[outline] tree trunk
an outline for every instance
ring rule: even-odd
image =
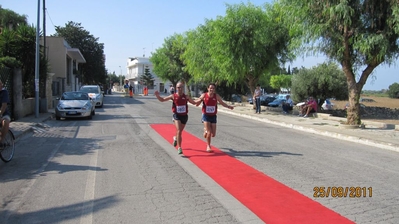
[[[360,96],[361,91],[358,90],[356,83],[353,84],[349,83],[348,83],[349,103],[349,107],[345,110],[347,110],[347,120],[346,124],[351,125],[360,125],[361,123],[360,106],[359,102]]]
[[[360,77],[358,82],[356,82],[355,76],[350,65],[349,60],[342,63],[343,70],[347,78],[348,87],[349,101],[349,106],[347,109],[347,120],[346,124],[353,125],[361,125],[361,119],[360,106],[359,102],[362,89],[367,79],[377,65],[378,66],[382,61],[376,61],[375,63],[367,65],[366,69],[364,69]]]

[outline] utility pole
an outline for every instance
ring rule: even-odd
[[[36,38],[36,49],[35,68],[35,111],[35,117],[38,118],[39,116],[39,68],[40,64],[39,51],[40,43],[39,45],[40,39],[39,35],[40,29],[40,0],[38,0],[37,19]]]
[[[43,0],[43,56],[46,61],[47,59],[46,50],[46,11],[45,0]],[[45,76],[44,83],[44,88],[42,92],[43,92],[43,98],[46,98],[46,94],[47,78],[47,74],[41,74]],[[47,102],[46,105],[45,103],[47,112]]]

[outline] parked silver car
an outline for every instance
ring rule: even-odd
[[[80,88],[80,91],[88,93],[90,98],[92,98],[94,102],[96,107],[103,107],[103,101],[104,97],[102,92],[100,86],[96,85],[85,85]]]
[[[87,117],[88,119],[92,119],[92,116],[95,115],[95,108],[94,104],[92,100],[87,93],[83,92],[64,92],[59,100],[58,104],[55,109],[56,120],[60,120],[62,118],[66,118]]]

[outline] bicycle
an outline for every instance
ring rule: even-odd
[[[10,162],[14,155],[15,149],[15,137],[11,129],[9,129],[4,140],[3,145],[0,145],[0,159],[7,163],[8,162]],[[2,126],[0,121],[0,130]]]

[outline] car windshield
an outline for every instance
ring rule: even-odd
[[[88,93],[99,93],[98,87],[83,87],[82,86],[81,91]]]
[[[89,97],[86,93],[72,92],[66,92],[68,93],[63,93],[62,98],[61,96],[61,100],[88,100],[89,98]]]

